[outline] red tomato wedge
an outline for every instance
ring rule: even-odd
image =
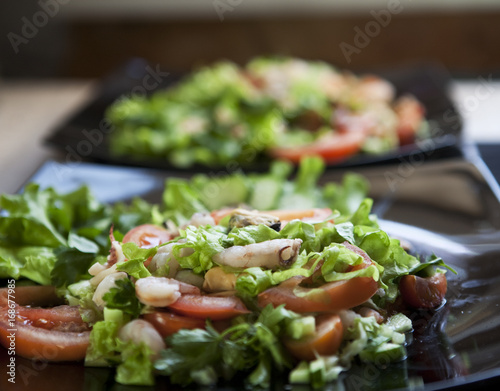
[[[328,163],[337,163],[343,161],[359,152],[366,137],[365,133],[361,132],[348,132],[344,133],[333,133],[321,138],[314,142],[303,146],[289,147],[274,147],[270,149],[270,155],[275,158],[285,159],[298,164],[303,157],[310,156],[320,156]]]
[[[413,275],[407,275],[402,277],[399,284],[401,295],[405,303],[415,308],[425,308],[429,309],[438,307],[443,302],[447,289],[447,282],[445,274],[441,273],[435,273],[433,276],[424,278]]]
[[[154,312],[142,315],[145,320],[152,324],[162,337],[167,337],[177,332],[182,329],[203,329],[205,326],[205,319],[195,318],[175,314],[170,312],[162,311],[156,311]]]
[[[171,240],[172,236],[170,232],[166,229],[162,227],[150,224],[145,224],[136,227],[132,229],[126,233],[123,239],[123,243],[132,242],[143,248],[149,248],[154,247]]]
[[[343,339],[343,327],[341,319],[337,314],[329,314],[316,317],[316,329],[314,334],[297,340],[289,338],[285,338],[283,342],[287,350],[297,359],[302,360],[311,361],[315,359],[317,355],[321,356],[332,355],[337,352]]]
[[[37,293],[49,303],[57,301],[53,287],[17,287],[9,298],[7,287],[0,290],[1,303],[0,314],[0,342],[6,349],[14,345],[16,354],[26,358],[53,361],[76,361],[84,359],[89,341],[90,327],[82,321],[77,307],[63,305],[50,308],[39,308],[25,307],[13,302],[15,296],[19,297],[19,304],[31,304],[29,297],[33,297],[37,305],[43,304],[40,298],[32,295]]]
[[[209,318],[213,320],[219,320],[232,318],[242,314],[251,312],[248,310],[240,299],[234,296],[227,296],[223,297],[219,296],[195,295],[183,295],[174,303],[169,306],[169,309],[176,313],[195,318],[202,319]]]
[[[300,284],[305,278],[300,276],[289,279],[274,287],[268,289],[258,295],[258,302],[261,307],[271,304],[275,307],[283,303],[287,309],[300,313],[312,312],[335,311],[352,308],[363,303],[373,296],[378,291],[378,282],[369,277],[357,277],[347,280],[326,283],[317,288],[309,288],[301,287]],[[372,264],[372,262],[367,254],[362,250],[345,242],[344,245],[362,256],[364,261],[360,264],[352,267],[349,271],[365,268]]]

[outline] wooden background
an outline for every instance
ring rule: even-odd
[[[490,73],[500,71],[500,13],[461,13],[441,14],[393,15],[391,22],[372,38],[368,36],[369,42],[363,49],[355,45],[355,37],[375,20],[370,16],[334,17],[226,21],[188,21],[163,23],[158,21],[143,23],[136,22],[98,23],[78,23],[70,26],[71,46],[65,61],[64,74],[70,76],[95,76],[112,69],[131,56],[141,56],[155,63],[163,64],[174,71],[190,69],[194,66],[226,58],[242,63],[254,56],[264,54],[279,54],[299,56],[310,59],[323,59],[343,68],[358,70],[427,61],[440,62],[453,72],[459,74]],[[341,48],[342,43],[356,49],[349,57],[350,63]]]
[[[476,11],[403,12],[392,15],[390,23],[378,30],[361,49],[354,44],[358,32],[373,26],[375,19],[369,11],[350,14],[334,14],[280,17],[275,14],[264,17],[233,18],[230,14],[222,22],[214,15],[210,18],[134,18],[130,17],[98,18],[66,18],[55,16],[28,44],[19,46],[19,53],[15,54],[6,36],[10,32],[19,32],[21,25],[21,15],[33,15],[35,2],[14,2],[8,0],[0,2],[0,74],[6,77],[102,77],[131,57],[141,56],[172,71],[185,71],[197,66],[221,59],[229,59],[242,63],[255,56],[265,54],[279,54],[326,60],[342,68],[362,70],[426,61],[440,62],[457,76],[498,75],[500,70],[500,10]],[[358,50],[347,59],[341,48],[342,43]]]

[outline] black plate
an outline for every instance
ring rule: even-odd
[[[168,74],[159,67],[152,66],[142,59],[134,59],[102,81],[93,99],[89,104],[54,131],[46,140],[48,144],[58,148],[65,154],[66,163],[90,159],[102,163],[168,169],[180,171],[205,171],[224,168],[195,165],[186,169],[175,167],[166,160],[158,158],[138,158],[114,155],[110,152],[109,137],[113,130],[103,121],[105,111],[116,99],[133,94],[150,94],[159,89],[171,86],[180,81],[181,75]],[[428,160],[449,156],[455,153],[460,143],[461,127],[461,119],[448,95],[449,74],[441,67],[434,64],[423,64],[405,68],[374,72],[392,82],[395,86],[398,95],[409,93],[417,97],[426,107],[426,116],[429,121],[431,137],[414,144],[406,145],[384,155],[358,155],[344,162],[330,166],[337,168],[344,168],[386,163],[393,163],[398,160],[411,158],[416,152]],[[260,161],[241,168],[245,170],[261,171],[267,169],[269,161]]]
[[[442,160],[409,166],[404,162],[398,164],[358,169],[371,183],[371,195],[375,200],[374,211],[380,218],[381,226],[392,235],[408,241],[413,252],[425,255],[436,253],[457,270],[458,275],[448,274],[447,303],[438,312],[420,312],[413,315],[414,333],[408,347],[408,359],[401,363],[380,366],[368,365],[355,367],[342,376],[343,387],[354,390],[421,389],[428,391],[438,389],[490,389],[500,383],[500,189],[474,149],[465,148],[463,157]],[[162,170],[157,170],[84,163],[66,164],[51,161],[42,166],[32,179],[43,187],[53,186],[64,193],[86,183],[102,202],[128,201],[136,195],[154,202],[159,202],[165,179],[172,174]],[[16,380],[21,389],[36,385],[38,390],[70,389],[76,387],[92,390],[136,390],[137,388],[114,384],[112,368],[85,368],[79,364],[51,364],[28,361],[18,357],[16,363],[18,371]],[[325,181],[340,179],[342,172],[336,170],[326,173]],[[160,378],[155,389],[173,389],[164,378]],[[0,389],[16,389],[6,387],[6,370],[0,372]],[[0,348],[0,363],[6,363],[8,358],[6,349]],[[277,378],[273,390],[283,390],[285,384]],[[218,389],[235,390],[240,388],[229,385]]]

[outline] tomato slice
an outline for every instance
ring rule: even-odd
[[[155,312],[144,314],[143,318],[154,326],[154,327],[160,334],[164,338],[173,334],[182,329],[203,329],[205,326],[205,320],[203,319],[184,316],[164,311],[155,311]]]
[[[433,276],[424,278],[413,275],[407,275],[402,277],[399,284],[399,288],[404,302],[414,308],[424,308],[429,309],[438,307],[443,302],[447,289],[447,282],[445,274],[441,273],[435,273]]]
[[[301,360],[312,361],[318,356],[334,355],[337,352],[343,339],[343,327],[341,319],[337,314],[329,314],[316,317],[316,329],[314,334],[297,340],[289,338],[284,339],[283,342],[287,350],[295,357]]]
[[[279,146],[271,148],[269,152],[272,157],[282,159],[287,159],[294,163],[299,163],[302,158],[308,156],[320,156],[328,163],[337,163],[343,161],[359,152],[366,137],[365,133],[353,131],[344,133],[332,133],[315,141],[315,142],[303,146],[287,147],[283,147]]]
[[[379,283],[370,277],[356,277],[351,279],[326,283],[319,287],[315,288],[307,288],[299,286],[306,278],[301,276],[297,276],[283,282],[277,286],[268,289],[258,295],[258,302],[259,306],[263,307],[270,304],[275,307],[281,304],[285,304],[285,307],[290,310],[301,313],[312,312],[335,311],[352,308],[365,302],[377,292]],[[370,266],[372,262],[368,255],[363,250],[344,242],[345,246],[359,254],[363,257],[363,262],[349,269],[349,271],[356,270]]]
[[[204,319],[209,318],[213,320],[219,320],[232,318],[250,312],[239,298],[232,296],[224,296],[190,295],[183,295],[175,302],[169,306],[169,309],[180,314],[195,318]]]
[[[29,303],[29,293],[39,292],[48,302],[52,302],[56,299],[53,287],[17,287],[9,298],[7,288],[1,289],[0,294],[2,305],[0,309],[0,343],[7,349],[15,347],[15,353],[25,358],[52,361],[76,361],[84,359],[89,341],[90,327],[81,319],[77,307],[63,305],[50,308],[39,308],[25,307],[14,302],[16,296],[20,297],[19,303]],[[35,297],[34,301],[41,305],[40,299]]]
[[[63,304],[64,300],[57,296],[55,287],[49,286],[25,286],[19,287],[10,290],[6,288],[0,289],[0,307],[8,306],[10,303],[8,299],[14,300],[16,304],[24,306],[53,306]]]
[[[172,239],[172,234],[166,229],[162,227],[150,224],[143,224],[132,229],[126,233],[123,239],[123,243],[132,242],[143,248],[150,248],[169,241]]]

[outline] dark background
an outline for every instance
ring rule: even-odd
[[[191,12],[167,12],[155,15],[146,9],[139,15],[128,14],[117,6],[116,13],[79,15],[74,12],[68,13],[77,1],[82,2],[87,0],[1,0],[0,5],[0,74],[4,77],[100,77],[110,72],[130,57],[141,56],[172,71],[183,71],[224,58],[243,63],[255,56],[265,54],[279,54],[326,60],[342,68],[348,68],[358,71],[404,65],[425,61],[440,62],[455,76],[497,75],[500,70],[500,9],[493,0],[490,7],[474,7],[475,2],[469,2],[467,7],[439,6],[414,8],[416,2],[391,0],[384,7],[372,8],[365,2],[355,12],[331,5],[326,12],[307,12],[307,6],[290,13],[282,3],[277,10],[247,13],[245,2],[254,0],[232,0],[186,1],[194,4]],[[59,8],[26,44],[20,44],[16,55],[9,38],[9,33],[21,35],[22,27],[40,11],[42,3],[55,5]],[[363,47],[351,54],[349,62],[340,46],[343,43],[355,47],[355,40],[359,30],[364,31],[371,26],[375,34],[364,41],[358,37]],[[376,31],[374,14],[386,13],[391,3],[400,4],[399,13],[390,13],[390,21]],[[216,7],[225,4],[224,21],[218,16]],[[202,12],[197,12],[196,4],[204,4]]]
[[[161,71],[181,72],[222,59],[229,59],[242,64],[255,56],[278,54],[325,60],[339,67],[361,72],[367,70],[388,69],[429,62],[443,65],[452,77],[476,79],[480,76],[490,79],[500,76],[500,3],[493,1],[467,2],[427,2],[427,6],[414,7],[417,2],[409,0],[377,2],[378,8],[365,1],[353,1],[347,9],[332,2],[327,11],[311,11],[307,6],[289,7],[283,2],[260,11],[254,6],[249,13],[247,3],[255,0],[214,0],[204,1],[184,0],[191,5],[178,12],[173,9],[156,14],[144,5],[138,13],[126,12],[127,0],[110,11],[80,14],[70,9],[88,0],[1,0],[0,5],[0,79],[27,78],[100,78],[115,70],[131,57],[143,57],[151,63],[161,65]],[[497,163],[498,145],[480,145],[480,151],[494,174],[500,177],[500,162]],[[42,23],[32,38],[13,49],[12,40],[26,32],[26,23]],[[48,8],[55,13],[46,20],[39,13]],[[391,4],[399,5],[399,13],[390,12],[387,20],[388,10]],[[366,35],[371,26],[376,34]],[[356,49],[346,56],[349,47]]]

